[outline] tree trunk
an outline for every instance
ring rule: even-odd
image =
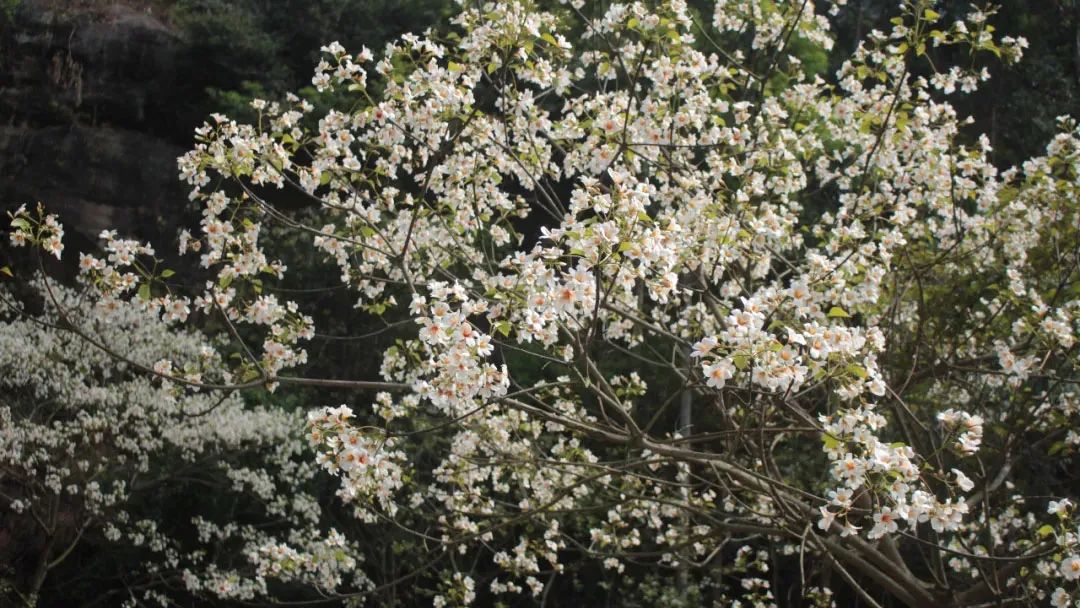
[[[39,595],[49,569],[50,557],[53,547],[56,538],[51,534],[48,534],[46,543],[39,556],[37,565],[30,583],[29,592],[25,597],[26,601],[28,607],[33,607],[37,605]]]

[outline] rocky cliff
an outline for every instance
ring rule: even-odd
[[[182,43],[178,34],[153,14],[150,4],[131,2],[23,0],[7,18],[0,36],[0,194],[0,205],[7,209],[23,202],[43,201],[70,226],[70,231],[92,238],[105,226],[141,236],[158,236],[183,207],[186,196],[176,177],[175,158],[185,150],[177,141],[190,136],[190,126],[176,116],[177,52]]]

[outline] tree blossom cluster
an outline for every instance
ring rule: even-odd
[[[140,591],[121,601],[131,605],[168,605],[167,587],[210,598],[253,599],[267,594],[267,580],[297,581],[328,590],[363,577],[356,570],[355,545],[332,530],[324,534],[323,507],[302,487],[319,473],[301,438],[302,417],[270,407],[247,407],[236,393],[209,391],[190,392],[157,380],[114,358],[116,352],[137,361],[171,360],[176,368],[160,369],[186,382],[214,379],[190,370],[222,369],[216,345],[198,333],[174,331],[138,302],[108,300],[109,306],[95,306],[92,297],[38,278],[25,298],[12,289],[0,293],[0,365],[4,397],[0,405],[0,528],[16,544],[0,543],[4,563],[32,563],[28,577],[0,569],[8,602],[33,604],[46,577],[89,551],[124,545],[140,553],[140,568],[128,574],[127,584]],[[161,500],[190,500],[190,495],[209,491],[220,493],[219,500],[235,509],[255,507],[254,520],[225,521],[209,506],[186,513],[182,520],[160,519]],[[218,559],[213,547],[229,547],[241,558]],[[103,350],[70,330],[74,326],[109,350]],[[53,218],[45,226],[59,226]]]
[[[448,34],[406,35],[380,53],[327,44],[311,84],[349,101],[322,112],[300,97],[254,102],[255,125],[217,116],[198,130],[196,147],[177,162],[203,217],[198,232],[181,234],[181,252],[198,254],[203,288],[179,295],[148,247],[104,234],[106,258],[83,256],[81,280],[107,309],[126,301],[169,323],[204,317],[226,324],[219,334],[242,356],[201,368],[126,355],[169,383],[173,395],[205,399],[207,387],[227,391],[296,384],[379,391],[372,401],[312,408],[307,424],[311,461],[340,479],[339,495],[367,525],[393,526],[431,551],[408,575],[426,581],[436,605],[469,605],[483,598],[541,598],[574,570],[597,566],[616,574],[674,570],[682,582],[663,592],[688,606],[693,588],[719,605],[777,605],[776,571],[799,572],[795,591],[820,606],[855,597],[869,605],[978,606],[1002,602],[1062,606],[1080,602],[1080,562],[1074,490],[1022,471],[1075,467],[1079,447],[1075,352],[1080,289],[1080,127],[1067,117],[1043,156],[1004,171],[993,165],[989,138],[971,132],[948,98],[974,90],[991,75],[982,59],[1020,60],[1026,40],[996,35],[990,9],[972,11],[949,23],[930,0],[904,0],[888,31],[872,30],[834,74],[813,73],[795,49],[835,54],[829,21],[846,3],[720,0],[705,21],[682,0],[562,5],[543,12],[528,2],[464,3]],[[296,234],[334,268],[356,299],[357,319],[406,329],[383,354],[380,379],[306,379],[297,375],[317,323],[301,305],[272,290],[290,271],[266,231]],[[340,576],[361,563],[364,549],[333,533],[254,549],[260,572],[311,583],[334,600],[376,591]],[[14,214],[12,240],[60,255],[58,221],[23,209]],[[275,489],[257,476],[236,483],[272,502]],[[307,201],[302,213],[274,203],[283,193]],[[951,53],[973,58],[962,67],[936,61]],[[211,570],[206,590],[233,579]],[[235,598],[264,591],[250,578]],[[207,525],[207,539],[233,531]]]

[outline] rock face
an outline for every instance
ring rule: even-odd
[[[7,126],[0,126],[0,207],[9,208],[24,202],[43,201],[49,209],[58,212],[71,231],[92,238],[103,228],[111,227],[144,237],[157,236],[160,225],[178,214],[186,198],[177,178],[175,160],[185,149],[169,140],[190,129],[176,123],[175,110],[176,73],[174,66],[181,43],[179,36],[138,2],[80,0],[23,0],[4,29],[0,46],[0,117]]]
[[[71,126],[28,127],[20,126],[0,127],[0,196],[7,204],[43,201],[50,211],[58,213],[69,229],[92,239],[104,228],[115,228],[124,233],[149,237],[161,235],[169,217],[176,217],[186,197],[177,175],[175,159],[183,150],[159,139],[123,128]]]

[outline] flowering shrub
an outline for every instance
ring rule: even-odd
[[[1019,60],[1026,41],[996,35],[987,9],[948,23],[928,0],[903,1],[890,31],[872,31],[830,79],[808,71],[794,47],[833,51],[828,18],[845,3],[721,0],[704,20],[681,0],[589,7],[577,0],[546,13],[523,1],[465,5],[448,35],[404,36],[380,55],[327,45],[312,82],[353,102],[317,115],[306,100],[254,101],[254,125],[214,116],[178,165],[204,215],[198,230],[181,233],[180,250],[199,256],[205,288],[180,293],[148,246],[103,233],[105,255],[80,257],[80,279],[107,309],[127,300],[167,323],[213,321],[241,355],[210,382],[200,367],[178,360],[120,356],[177,391],[323,386],[378,391],[373,400],[316,408],[308,415],[309,442],[360,520],[406,531],[431,552],[405,575],[432,582],[437,606],[521,594],[541,602],[552,586],[578,573],[678,571],[683,591],[662,601],[775,604],[780,569],[792,591],[820,605],[855,596],[869,605],[972,606],[1009,602],[1063,606],[1080,599],[1075,490],[1027,471],[1074,468],[1078,444],[1075,342],[1080,231],[1080,128],[1065,117],[1045,155],[1003,172],[990,163],[988,138],[970,134],[947,98],[974,90],[990,76],[980,59]],[[380,379],[320,379],[294,373],[319,322],[275,290],[289,267],[263,236],[271,226],[306,237],[356,295],[357,318],[415,328],[384,353]],[[59,222],[42,211],[13,215],[12,241],[61,254]],[[300,214],[274,204],[280,190],[310,202]],[[287,547],[260,554],[297,562]],[[968,58],[962,67],[941,62],[950,53]]]
[[[34,604],[49,575],[92,547],[107,553],[134,552],[141,569],[124,573],[125,595],[108,603],[165,605],[165,587],[205,597],[250,599],[267,594],[267,580],[299,581],[304,585],[328,590],[364,578],[356,570],[355,545],[326,527],[319,504],[304,488],[318,472],[301,436],[302,416],[264,407],[247,408],[236,393],[211,391],[189,392],[155,382],[64,327],[68,325],[95,337],[103,347],[147,362],[168,358],[187,381],[210,379],[197,370],[221,367],[214,345],[198,334],[174,331],[135,304],[114,301],[96,306],[78,292],[35,280],[33,294],[45,301],[42,314],[27,314],[27,307],[41,304],[6,291],[0,301],[0,388],[0,498],[5,511],[0,520],[0,553],[6,566],[0,573],[5,605]],[[171,500],[184,504],[183,518],[161,517]],[[231,512],[245,515],[224,521],[220,515]]]

